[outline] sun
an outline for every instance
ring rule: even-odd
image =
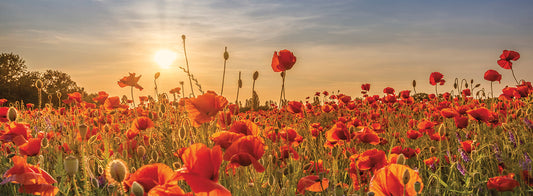
[[[178,55],[174,52],[170,50],[164,49],[160,49],[162,50],[158,50],[154,55],[154,61],[162,68],[166,69],[170,68],[170,66],[175,60],[177,56]]]

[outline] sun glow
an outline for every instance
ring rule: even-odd
[[[158,50],[154,55],[154,61],[162,68],[166,69],[170,68],[170,66],[175,60],[177,56],[178,55],[174,52],[166,49],[160,49],[162,50]]]

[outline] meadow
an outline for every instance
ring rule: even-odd
[[[116,97],[101,91],[91,102],[82,101],[81,93],[70,93],[68,99],[40,103],[6,102],[11,100],[0,100],[0,172],[3,176],[0,188],[1,195],[200,195],[493,195],[524,195],[533,193],[533,181],[530,155],[533,151],[533,88],[530,82],[516,79],[512,65],[519,57],[519,52],[504,50],[497,63],[501,67],[500,72],[515,78],[516,84],[510,84],[500,92],[479,91],[479,85],[471,81],[455,79],[453,91],[448,92],[437,87],[452,79],[438,72],[429,73],[429,81],[417,81],[435,85],[435,93],[413,93],[409,90],[371,89],[371,84],[361,84],[362,97],[354,97],[338,92],[311,92],[308,99],[300,101],[284,100],[285,87],[281,90],[279,102],[261,105],[253,97],[244,105],[238,105],[211,90],[187,98],[180,87],[150,97],[134,97],[134,90],[143,88],[138,82],[140,76],[131,73],[118,81],[118,86],[131,88],[131,96]],[[284,75],[296,63],[296,57],[288,49],[274,53],[271,69]],[[483,78],[492,83],[501,80],[502,75],[497,70],[487,70]],[[416,92],[416,80],[411,89]],[[189,82],[192,88],[193,78]]]

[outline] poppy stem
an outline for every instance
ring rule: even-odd
[[[435,87],[435,95],[438,99],[438,91],[437,90],[438,84],[436,84]]]
[[[520,84],[516,78],[515,73],[514,75],[514,71],[511,67],[512,74],[514,79],[518,86],[519,84],[520,86]]]
[[[194,90],[192,85],[192,81],[190,72],[188,60],[186,51],[185,36],[186,35],[182,35],[183,45],[184,53],[187,69],[187,73],[190,83],[191,90],[193,97],[195,97]]]
[[[493,91],[493,82],[491,81],[490,85],[491,83],[491,94],[492,98],[494,98]]]
[[[280,101],[279,106],[282,107],[283,105],[284,89],[284,85],[285,81],[286,73],[284,70],[281,74],[282,78],[282,86],[280,96]]]
[[[133,106],[135,109],[136,105],[135,107],[135,102],[133,94],[133,86],[131,86],[131,93]]]
[[[222,86],[220,95],[221,97],[223,93],[224,83],[225,76],[226,66],[227,59],[226,57],[227,51],[227,47],[225,47],[224,60],[225,58],[224,63],[223,75],[222,82]]]
[[[159,100],[159,96],[158,91],[157,84],[156,80],[158,79],[154,79],[155,89],[156,99]]]

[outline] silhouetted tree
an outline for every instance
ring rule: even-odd
[[[16,90],[17,82],[18,79],[23,76],[24,72],[26,71],[26,67],[25,62],[21,57],[12,53],[1,53],[0,56],[0,98],[5,98],[9,100],[15,99],[17,95],[11,90]]]

